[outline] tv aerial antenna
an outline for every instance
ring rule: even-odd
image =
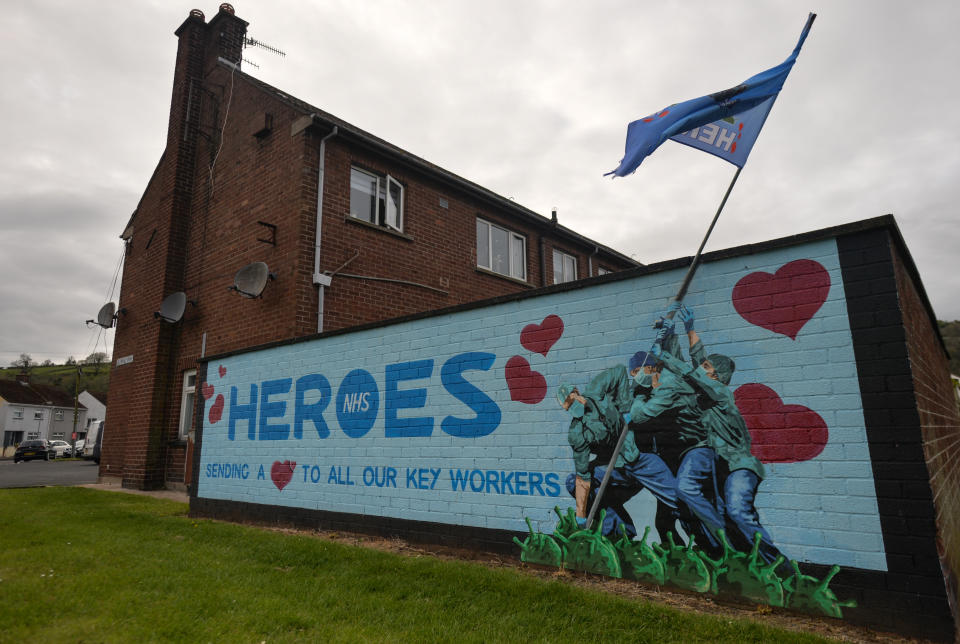
[[[285,52],[277,48],[255,39],[244,35],[243,42],[244,48],[249,47],[255,47],[263,49],[278,56],[283,57],[287,56]],[[242,60],[255,68],[259,69],[259,65],[247,59]]]

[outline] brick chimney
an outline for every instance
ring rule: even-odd
[[[111,475],[122,475],[123,487],[145,489],[164,487],[168,437],[165,432],[177,414],[168,400],[180,369],[176,360],[182,326],[155,321],[152,316],[167,295],[186,290],[186,265],[192,223],[205,215],[202,196],[207,189],[205,171],[216,143],[209,133],[219,134],[217,126],[222,123],[226,102],[224,82],[234,72],[218,63],[221,58],[239,67],[248,23],[236,17],[232,6],[223,3],[214,17],[207,23],[203,12],[194,8],[175,32],[178,40],[165,151],[150,196],[134,215],[135,229],[145,231],[140,249],[149,238],[150,252],[134,253],[125,260],[124,274],[137,275],[142,288],[121,294],[133,313],[127,324],[118,328],[114,347],[124,347],[124,355],[138,356],[128,372],[114,379],[110,391],[126,402],[111,405],[107,420],[118,432],[104,435],[103,476],[110,467],[122,466],[122,471],[110,470]],[[202,316],[202,301],[194,313]]]

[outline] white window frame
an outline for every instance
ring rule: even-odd
[[[502,275],[523,281],[527,281],[527,259],[526,240],[525,236],[478,217],[476,228],[477,267]],[[507,271],[497,270],[494,263],[494,256],[493,233],[495,229],[507,235],[508,245],[506,256]],[[481,253],[481,241],[485,236],[486,253]],[[521,259],[517,259],[517,251]]]
[[[55,410],[55,420],[58,421],[63,421],[64,417],[64,410]]]
[[[403,233],[403,227],[405,196],[404,186],[389,174],[382,175],[351,165],[350,216],[355,219]],[[355,173],[375,182],[376,197],[371,212],[361,213],[356,212],[353,201],[353,182]],[[394,189],[399,191],[399,208],[394,207],[394,200],[389,198]]]
[[[575,256],[557,249],[553,249],[553,266],[554,284],[558,284],[567,282],[574,281],[578,278],[577,258]],[[560,270],[558,280],[558,266]]]
[[[27,433],[27,437],[26,440],[36,440],[40,439],[40,432],[38,431],[32,431]]]
[[[24,416],[24,412],[23,408],[14,408],[12,418],[14,420],[23,420]]]
[[[191,369],[183,372],[181,404],[178,436],[182,439],[186,439],[193,425],[194,417],[194,409],[196,402],[196,381],[197,373],[196,369]]]
[[[34,420],[40,420],[42,421],[44,419],[43,410],[35,410],[34,413]]]
[[[61,440],[65,441],[65,432],[54,432],[51,436],[51,440]]]

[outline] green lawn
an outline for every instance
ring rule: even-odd
[[[509,569],[492,569],[476,564],[397,555],[339,544],[312,537],[189,518],[186,505],[142,496],[77,488],[0,489],[0,642],[141,642],[145,641],[224,642],[332,641],[453,642],[580,642],[607,641],[640,642],[814,642],[819,638],[762,626],[750,621],[688,614],[656,605],[544,580]]]

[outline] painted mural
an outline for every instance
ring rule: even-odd
[[[845,605],[828,587],[842,567],[887,570],[836,242],[825,241],[707,263],[699,271],[682,305],[669,305],[684,271],[672,270],[226,357],[208,364],[197,494],[205,498],[525,532],[519,543],[522,560],[675,586],[698,592],[738,594],[750,600],[840,616]],[[620,436],[624,439],[592,527],[586,519]],[[821,580],[803,569],[808,562],[833,567]]]

